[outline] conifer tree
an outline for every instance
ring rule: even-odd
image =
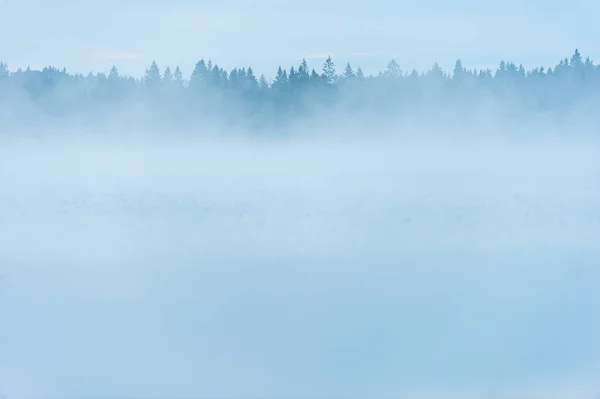
[[[365,78],[365,76],[361,68],[362,67],[358,67],[357,69],[356,76],[359,80],[364,80]]]
[[[167,66],[163,74],[163,82],[165,82],[167,84],[172,84],[174,80],[174,79],[173,75],[169,66]]]
[[[394,58],[388,64],[384,73],[384,77],[388,78],[397,79],[401,78],[402,76],[402,71],[399,65]]]
[[[175,83],[179,86],[181,86],[183,82],[183,75],[179,67],[180,66],[176,66],[175,70],[173,75]]]
[[[200,59],[195,66],[193,71],[190,77],[190,88],[194,90],[199,90],[205,87],[207,82],[207,77],[209,70],[204,60],[205,59]]]
[[[146,71],[146,75],[145,73],[144,80],[145,84],[149,87],[154,88],[158,87],[160,85],[161,79],[160,71],[155,61],[153,61],[150,67]]]
[[[330,84],[330,85],[336,82],[336,74],[335,65],[330,55],[326,60],[323,65],[322,72],[322,77],[325,83]]]
[[[119,74],[117,67],[114,64],[110,70],[108,78],[109,80],[114,82],[118,81],[120,77]]]
[[[342,75],[344,80],[349,80],[355,78],[356,76],[352,68],[350,63],[348,62],[345,68],[343,75]]]

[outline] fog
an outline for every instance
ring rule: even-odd
[[[301,138],[214,139],[121,137],[60,134],[44,138],[3,138],[0,150],[0,393],[7,398],[143,397],[172,398],[474,397],[596,398],[600,391],[600,322],[598,318],[600,269],[600,147],[584,128],[572,132],[573,137],[538,134],[518,140],[499,133],[523,129],[507,122],[502,130],[493,125],[476,140],[439,126],[437,138],[405,139],[380,132]]]

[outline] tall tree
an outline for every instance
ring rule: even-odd
[[[259,80],[259,88],[264,91],[269,89],[269,84],[264,74],[261,74]]]
[[[355,78],[356,76],[352,68],[350,63],[348,62],[345,68],[344,72],[342,76],[344,80],[349,80]]]
[[[179,67],[180,66],[176,66],[174,73],[174,79],[175,83],[179,86],[181,86],[183,82],[183,75]]]
[[[569,62],[569,65],[576,70],[581,69],[583,62],[582,57],[578,49],[575,49],[574,53],[571,58]]]
[[[288,73],[287,75],[287,71],[280,66],[279,65],[277,73],[273,82],[271,86],[274,89],[279,91],[283,90],[288,86],[289,82]]]
[[[314,86],[318,86],[324,80],[321,75],[318,74],[315,70],[316,69],[312,69],[310,76],[309,82]]]
[[[453,79],[458,82],[462,82],[464,78],[465,72],[465,68],[462,63],[461,59],[457,59],[453,70]]]
[[[288,81],[289,79],[289,86],[293,88],[294,88],[298,87],[299,79],[299,75],[293,65],[292,65],[289,70]]]
[[[365,78],[365,76],[361,68],[362,67],[358,67],[356,73],[356,77],[360,80],[364,80]]]
[[[192,73],[190,77],[190,88],[194,90],[199,90],[205,87],[207,82],[207,77],[209,70],[203,58],[201,60],[197,62]]]
[[[384,73],[384,76],[387,78],[398,79],[402,77],[402,71],[399,65],[394,58],[393,60],[392,58],[388,64]]]
[[[149,87],[153,87],[154,88],[159,86],[161,81],[161,78],[160,71],[155,61],[153,61],[150,67],[150,68],[147,69],[145,74],[144,79],[145,84]]]
[[[228,74],[216,64],[215,63],[211,72],[211,82],[214,87],[218,87],[220,88],[225,87],[228,79]]]
[[[232,89],[236,90],[240,88],[242,86],[243,82],[243,73],[240,73],[239,79],[238,76],[238,70],[239,69],[235,68],[230,71],[229,76],[229,85]]]
[[[119,74],[117,67],[114,64],[110,70],[108,78],[110,81],[114,82],[118,81],[120,77]]]
[[[172,84],[174,80],[174,79],[173,75],[169,66],[167,66],[163,74],[163,81],[167,84]]]
[[[247,87],[251,89],[251,90],[255,90],[258,86],[258,81],[256,77],[252,68],[248,67],[246,71],[246,77]]]
[[[308,83],[310,76],[306,59],[303,59],[298,69],[298,79],[301,85],[305,85]]]
[[[9,72],[8,65],[4,62],[0,61],[0,79],[8,77],[10,73]]]
[[[336,82],[336,73],[335,64],[333,61],[331,56],[328,56],[326,60],[323,65],[322,72],[322,77],[325,83],[330,84],[330,85]]]

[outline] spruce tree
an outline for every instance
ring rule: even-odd
[[[331,84],[335,83],[336,79],[336,74],[335,65],[330,55],[326,60],[323,65],[322,72],[322,76],[325,83],[332,85]]]
[[[199,90],[206,86],[207,76],[209,71],[204,59],[201,59],[196,65],[190,77],[190,88],[194,90]]]
[[[153,61],[150,67],[146,71],[146,75],[145,73],[144,80],[145,84],[149,87],[155,88],[159,86],[161,81],[161,78],[160,71],[155,61]]]
[[[183,82],[183,76],[179,66],[176,66],[175,70],[173,75],[175,83],[180,86]]]
[[[349,80],[355,78],[356,76],[352,68],[350,63],[348,62],[345,68],[343,75],[342,75],[344,80]]]
[[[172,84],[174,80],[173,74],[172,73],[170,67],[167,66],[163,74],[163,81],[167,84]]]

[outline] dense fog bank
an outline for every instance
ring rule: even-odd
[[[597,282],[600,277],[600,146],[587,129],[573,129],[570,137],[533,130],[526,140],[518,131],[524,127],[504,121],[502,130],[490,123],[477,139],[461,136],[461,130],[433,130],[427,139],[418,128],[402,139],[385,131],[295,132],[285,139],[223,137],[195,138],[129,132],[125,135],[99,131],[83,135],[67,130],[43,137],[3,136],[0,148],[0,393],[8,398],[109,397],[396,397],[461,397],[592,398],[599,391],[600,323],[595,315],[600,304]],[[552,124],[531,122],[531,128],[552,132]]]

